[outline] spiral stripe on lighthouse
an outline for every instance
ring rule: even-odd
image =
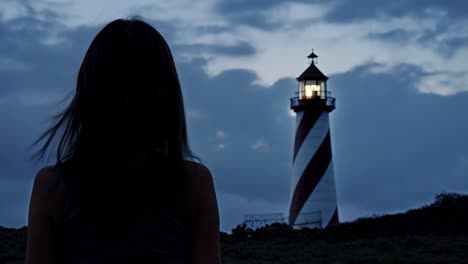
[[[297,217],[301,211],[309,197],[312,193],[321,180],[325,173],[329,167],[331,160],[331,144],[329,131],[327,131],[327,135],[317,151],[313,156],[313,157],[307,165],[295,187],[292,195],[289,216],[289,223],[294,224]]]
[[[302,144],[307,137],[312,128],[317,121],[325,112],[317,111],[306,111],[300,116],[296,117],[300,121],[296,130],[293,157],[293,163],[296,158],[299,150]]]
[[[298,128],[302,119],[304,112],[300,111],[302,112],[296,112],[296,123],[295,130],[293,131],[297,131]]]
[[[337,208],[336,199],[335,183],[334,179],[333,162],[331,158],[328,167],[316,186],[310,194],[303,206],[301,210],[300,214],[304,213],[320,211],[320,226],[325,227],[329,225],[332,221]]]
[[[329,116],[327,112],[322,112],[319,119],[311,126],[307,132],[305,139],[301,142],[300,147],[297,153],[296,158],[293,162],[293,169],[291,183],[291,198],[298,180],[301,178],[307,165],[313,157],[324,140],[329,130]],[[308,122],[303,119],[308,117],[305,115],[301,117],[297,116],[297,123]]]

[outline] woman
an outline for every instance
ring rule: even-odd
[[[207,264],[220,262],[218,209],[211,174],[204,165],[186,160],[195,158],[188,147],[182,94],[176,70],[169,47],[163,38],[153,27],[139,20],[121,20],[112,21],[100,31],[89,47],[78,73],[75,95],[66,109],[56,117],[54,125],[37,141],[46,141],[35,157],[42,158],[57,136],[57,165],[41,169],[35,177],[30,204],[26,263],[202,263]]]

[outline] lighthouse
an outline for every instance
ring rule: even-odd
[[[332,156],[329,115],[335,108],[335,100],[327,89],[327,78],[316,66],[318,56],[313,52],[308,56],[310,63],[309,67],[297,78],[298,86],[296,96],[290,99],[291,108],[296,114],[296,123],[293,156],[290,203],[288,220],[290,225],[298,227],[315,227],[324,228],[338,222],[338,213]]]

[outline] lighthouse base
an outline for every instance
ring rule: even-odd
[[[312,212],[305,212],[298,215],[294,224],[292,225],[293,229],[312,228],[322,228],[322,216],[321,211],[316,211]]]

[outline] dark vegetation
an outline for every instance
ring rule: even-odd
[[[448,193],[438,195],[432,204],[400,214],[379,216],[359,219],[353,222],[340,224],[326,229],[310,229],[294,230],[284,224],[273,224],[254,230],[248,228],[244,225],[239,225],[232,230],[232,234],[221,233],[221,245],[223,264],[280,263],[440,263],[468,263],[468,195]],[[27,228],[11,229],[0,227],[0,263],[20,263],[24,259]]]
[[[24,257],[26,248],[27,227],[23,227],[19,229],[5,228],[0,226],[0,263],[24,263]]]

